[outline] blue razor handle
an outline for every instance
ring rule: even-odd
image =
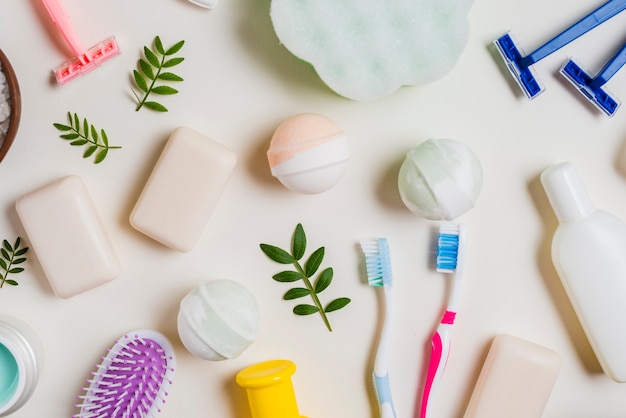
[[[523,68],[528,67],[559,49],[598,26],[625,9],[626,9],[626,0],[609,0],[589,14],[556,36],[534,51],[518,61],[518,65]]]
[[[534,98],[543,90],[532,70],[532,65],[591,30],[598,26],[617,14],[626,9],[626,0],[609,0],[589,14],[578,21],[529,54],[524,56],[521,51],[515,44],[510,35],[506,34],[497,39],[494,43],[506,62],[508,68],[528,98]]]

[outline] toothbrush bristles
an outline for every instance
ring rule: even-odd
[[[445,273],[451,273],[455,272],[457,267],[460,238],[460,227],[456,224],[442,224],[439,230],[436,266],[437,271]]]
[[[392,276],[388,242],[386,238],[380,238],[376,240],[365,240],[360,242],[361,248],[365,256],[365,262],[368,279],[368,284],[371,286],[375,286],[392,285]]]

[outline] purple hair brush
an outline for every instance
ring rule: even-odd
[[[78,397],[81,402],[75,406],[81,409],[79,413],[73,415],[73,418],[140,418],[155,417],[163,403],[174,372],[175,360],[174,350],[167,338],[158,332],[149,330],[137,330],[128,333],[118,340],[102,359],[95,371],[91,372],[92,378],[87,380],[89,386],[83,388],[84,393]]]

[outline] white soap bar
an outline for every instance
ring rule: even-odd
[[[554,386],[561,366],[561,359],[554,351],[526,340],[508,335],[499,335],[493,341],[463,418],[540,418]]]
[[[31,245],[54,292],[59,297],[68,298],[110,281],[117,277],[121,271],[121,264],[97,210],[83,182],[80,177],[73,175],[65,177],[22,196],[16,200],[16,208]]]
[[[237,160],[236,154],[207,137],[189,128],[179,127],[173,131],[130,216],[130,221],[133,227],[159,242],[177,251],[184,252],[192,250],[198,242],[221,195],[235,167]]]

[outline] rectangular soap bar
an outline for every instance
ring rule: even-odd
[[[133,227],[159,242],[177,251],[184,252],[192,250],[198,242],[223,191],[237,163],[237,157],[233,152],[207,137],[187,127],[179,127],[173,131],[142,192],[130,216],[130,222]]]
[[[554,351],[523,339],[504,334],[496,337],[493,341],[470,400],[464,418],[540,418],[554,386],[561,366],[561,359]]]
[[[32,247],[47,278],[55,294],[62,298],[68,298],[110,281],[117,277],[121,271],[121,264],[97,210],[80,176],[71,175],[37,189],[18,198],[16,202],[16,209]]]

